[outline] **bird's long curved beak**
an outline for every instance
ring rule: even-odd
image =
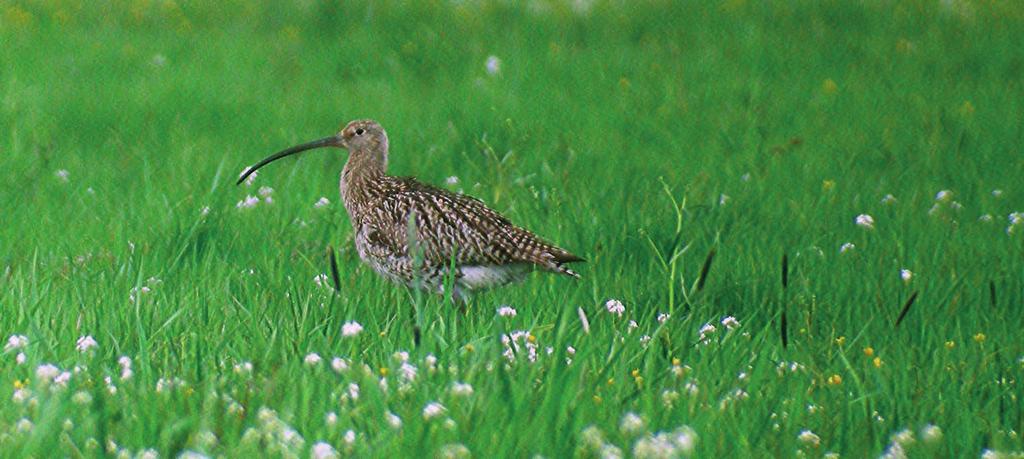
[[[324,147],[342,147],[341,139],[338,135],[334,135],[292,147],[274,154],[262,160],[250,167],[241,175],[236,184],[240,184],[260,168],[276,160],[295,154],[309,150]]]

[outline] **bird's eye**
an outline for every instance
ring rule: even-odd
[[[359,128],[355,130],[355,134],[357,135],[361,135],[365,133],[364,129],[360,128]]]

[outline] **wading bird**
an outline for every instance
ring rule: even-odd
[[[356,120],[349,123],[337,134],[280,151],[250,167],[240,177],[238,184],[262,166],[281,158],[316,148],[335,147],[348,150],[349,156],[340,176],[340,194],[353,228],[356,248],[361,259],[384,278],[407,286],[444,294],[445,279],[453,279],[452,298],[463,303],[468,293],[521,280],[531,271],[538,269],[579,278],[578,274],[567,268],[564,264],[585,261],[565,250],[544,241],[531,232],[516,225],[475,198],[454,193],[419,182],[412,178],[388,176],[386,170],[389,149],[388,138],[380,124],[371,120]]]

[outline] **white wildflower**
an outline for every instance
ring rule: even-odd
[[[888,205],[895,204],[897,200],[893,194],[887,194],[882,198],[881,203],[884,204]]]
[[[79,338],[76,343],[76,349],[81,353],[85,353],[98,346],[98,344],[91,335],[87,335]]]
[[[358,335],[363,329],[362,325],[354,321],[350,321],[343,324],[342,329],[342,337],[352,337]]]
[[[664,323],[668,321],[671,318],[670,314],[666,313],[659,313],[657,317],[657,321],[660,323]]]
[[[820,445],[820,437],[812,431],[808,430],[804,430],[799,433],[797,438],[800,442],[807,446],[811,447],[816,448]]]
[[[448,410],[441,404],[437,402],[431,402],[424,406],[422,415],[425,420],[430,420],[435,418],[441,415]]]
[[[441,446],[436,456],[441,459],[466,459],[471,457],[471,453],[467,447],[460,443],[456,443],[452,444],[446,444]]]
[[[351,430],[347,430],[343,437],[344,442],[349,445],[355,444],[354,443],[356,439],[356,434],[353,430],[349,429]]]
[[[27,359],[27,355],[23,352],[19,352],[16,356],[15,361],[16,359],[16,364],[21,365],[25,363]]]
[[[334,371],[340,373],[348,369],[350,364],[344,359],[339,357],[334,357],[331,362],[331,366]]]
[[[330,201],[325,197],[322,197],[312,206],[316,209],[320,209],[330,205]]]
[[[725,327],[730,330],[740,327],[740,322],[736,318],[732,316],[727,316],[721,320],[721,324]]]
[[[7,343],[4,348],[5,352],[17,349],[21,349],[26,347],[28,345],[29,341],[27,337],[23,335],[18,335],[17,334],[9,336]]]
[[[486,58],[485,67],[486,71],[488,74],[493,76],[499,74],[501,70],[502,61],[498,57],[491,55]]]
[[[347,390],[349,398],[352,400],[358,400],[360,395],[360,386],[356,383],[350,383]]]
[[[29,419],[25,418],[20,418],[15,424],[15,432],[20,433],[28,433],[33,429],[34,425]]]
[[[234,372],[239,375],[246,375],[251,373],[253,369],[253,365],[251,362],[245,361],[239,363],[234,366]]]
[[[314,444],[311,450],[310,457],[313,459],[335,459],[340,457],[335,449],[329,444],[325,442],[319,442]]]
[[[91,395],[85,391],[78,391],[72,396],[72,400],[74,404],[81,405],[87,405],[91,403],[93,399]]]
[[[640,337],[639,341],[642,346],[647,346],[651,340],[651,336],[647,335],[644,335]]]
[[[473,388],[470,384],[466,383],[458,382],[454,382],[451,388],[451,392],[453,396],[464,397],[469,396],[473,394]]]
[[[399,368],[399,374],[403,380],[410,382],[414,381],[417,375],[418,368],[406,362],[403,362]]]
[[[912,280],[914,273],[908,269],[901,269],[899,274],[901,279],[904,283],[908,283]]]
[[[943,434],[941,428],[935,425],[930,424],[923,427],[921,431],[920,435],[922,439],[925,444],[935,444],[941,441]]]
[[[867,214],[861,214],[856,217],[855,221],[856,225],[866,229],[874,229],[874,221],[873,217]]]
[[[985,214],[979,217],[979,221],[984,222],[991,222],[995,219],[994,218],[991,214]]]
[[[398,429],[402,427],[402,422],[401,418],[392,412],[388,410],[385,414],[385,419],[389,426],[395,429]]]
[[[39,382],[46,384],[52,382],[54,378],[58,376],[61,372],[59,368],[54,365],[46,363],[46,364],[39,365],[36,369],[36,377]]]
[[[274,191],[272,187],[266,186],[261,186],[258,190],[258,194],[263,197],[267,197],[271,196]]]
[[[459,182],[459,178],[456,176],[448,176],[445,181],[447,185],[452,186],[456,186]]]
[[[211,210],[212,209],[208,206],[203,206],[200,211],[200,217],[204,217],[208,216]]]
[[[993,189],[991,193],[993,197],[999,198],[1000,197],[1003,195],[1003,190],[999,189]]]
[[[628,323],[627,328],[630,332],[635,329],[639,327],[638,323],[634,320],[630,320]]]
[[[515,317],[517,314],[517,310],[512,307],[508,305],[503,305],[497,309],[497,314],[502,317]]]
[[[891,441],[899,444],[905,447],[910,445],[915,442],[915,438],[913,432],[909,429],[905,429],[899,432],[898,432],[891,437]]]
[[[940,190],[935,196],[935,200],[938,201],[947,201],[951,199],[953,194],[950,190]]]
[[[625,307],[621,301],[614,299],[609,299],[605,304],[606,309],[611,313],[621,317],[625,311]]]
[[[337,413],[332,411],[325,414],[325,422],[328,426],[332,426],[336,425],[338,421],[338,417]]]
[[[322,360],[321,356],[314,352],[306,355],[304,359],[305,364],[309,366],[318,366]]]
[[[725,206],[731,198],[731,197],[725,194],[720,194],[719,198],[719,202],[718,200],[720,206]]]
[[[313,280],[316,286],[321,288],[330,286],[328,279],[328,277],[325,273],[321,273],[316,275]]]
[[[841,245],[839,252],[842,254],[852,250],[856,248],[854,244],[850,242],[846,242]]]
[[[630,436],[642,433],[646,426],[645,420],[635,413],[631,412],[627,412],[622,418],[620,422],[620,430],[624,434]]]
[[[260,200],[257,196],[248,195],[242,200],[241,200],[236,204],[236,208],[240,210],[249,209],[254,207],[259,204]]]
[[[56,170],[55,175],[56,177],[63,182],[67,183],[69,180],[69,171],[65,169],[61,169],[57,171]]]

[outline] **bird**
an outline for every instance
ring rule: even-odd
[[[455,193],[419,181],[414,178],[387,175],[389,144],[387,133],[377,121],[360,118],[348,123],[336,134],[282,150],[245,169],[236,184],[242,183],[259,168],[279,159],[317,148],[332,147],[348,150],[348,158],[340,175],[340,195],[353,229],[355,247],[361,260],[384,278],[407,287],[444,295],[446,280],[451,279],[451,298],[463,305],[472,293],[521,281],[532,271],[546,271],[578,279],[580,275],[565,265],[584,259],[541,238],[532,232],[515,224],[480,200],[461,193]]]

